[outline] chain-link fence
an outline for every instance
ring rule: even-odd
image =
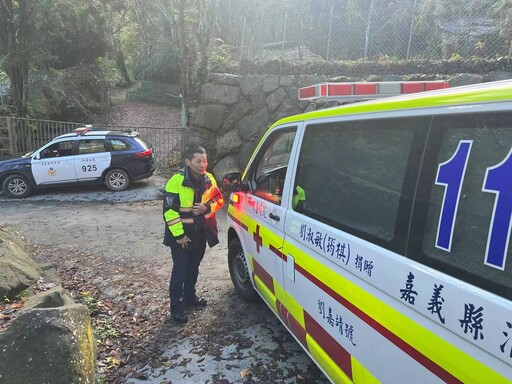
[[[362,59],[377,60],[433,60],[463,58],[483,58],[512,57],[512,1],[508,0],[293,0],[219,0],[215,22],[220,28],[220,37],[225,43],[239,48],[239,59],[262,60],[272,59],[293,60],[316,58],[327,60],[358,60]]]

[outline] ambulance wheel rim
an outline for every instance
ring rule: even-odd
[[[251,275],[248,262],[247,261],[239,239],[237,238],[231,240],[228,247],[228,262],[231,279],[239,297],[249,301],[254,301],[259,297],[252,284]]]
[[[235,257],[234,263],[235,269],[234,267],[235,276],[237,280],[241,287],[245,289],[250,288],[251,284],[249,277],[249,272],[245,262],[244,253],[240,251]]]

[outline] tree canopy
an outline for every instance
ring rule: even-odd
[[[142,80],[182,85],[184,99],[193,99],[209,70],[236,71],[242,60],[266,60],[265,52],[272,52],[281,60],[285,47],[295,47],[297,52],[292,60],[381,60],[385,58],[399,60],[418,58],[426,60],[448,59],[455,56],[493,58],[512,55],[512,0],[245,0],[44,0],[0,0],[0,68],[9,78],[12,103],[18,116],[30,114],[31,84],[49,74],[75,67],[90,66],[101,72],[107,87]]]

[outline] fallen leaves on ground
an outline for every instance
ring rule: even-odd
[[[23,301],[15,301],[13,302],[8,302],[0,304],[0,330],[5,330],[18,316],[18,312],[24,305]]]
[[[63,287],[73,296],[76,302],[86,305],[90,311],[97,344],[97,371],[99,378],[110,383],[124,383],[128,377],[143,378],[136,370],[149,361],[158,359],[161,352],[158,338],[165,326],[168,308],[167,278],[157,274],[148,265],[143,272],[139,266],[137,270],[128,265],[123,265],[99,262],[100,256],[83,253],[75,249],[64,249],[40,245],[33,247],[34,258],[41,263],[51,263],[57,266]],[[113,276],[123,277],[113,279]],[[9,305],[14,307],[15,303]]]
[[[247,369],[242,369],[240,372],[241,379],[242,378],[246,378],[250,376],[251,375],[251,371],[250,370],[246,368]]]

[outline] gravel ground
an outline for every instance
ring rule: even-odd
[[[208,250],[201,266],[198,287],[200,294],[209,300],[206,309],[189,312],[189,323],[183,326],[168,320],[168,280],[172,266],[168,248],[162,245],[163,226],[160,193],[165,180],[156,176],[125,191],[112,194],[103,187],[71,188],[63,193],[52,190],[44,191],[24,200],[9,200],[0,194],[0,225],[7,225],[21,232],[27,238],[34,258],[41,262],[53,262],[57,267],[65,288],[77,299],[90,307],[98,343],[98,371],[101,382],[120,383],[327,383],[326,379],[263,302],[250,303],[240,300],[235,294],[227,266],[226,215],[224,209],[219,213],[220,245]]]
[[[132,101],[123,101],[123,102],[113,106],[107,116],[105,117],[106,123],[113,125],[120,125],[146,127],[177,127],[181,126],[181,110],[176,108],[163,105],[146,104]]]
[[[326,379],[302,349],[263,302],[247,303],[237,297],[230,279],[227,265],[226,214],[224,210],[219,213],[220,244],[208,250],[202,263],[197,287],[201,295],[208,299],[208,305],[204,310],[189,312],[189,322],[183,326],[174,323],[168,319],[168,284],[172,263],[168,248],[162,245],[163,223],[161,209],[161,192],[166,180],[155,175],[146,181],[135,183],[126,191],[114,193],[101,186],[43,190],[28,198],[19,201],[8,199],[0,192],[0,224],[14,228],[26,237],[33,256],[37,261],[55,263],[65,287],[73,294],[76,300],[89,306],[98,343],[98,382],[119,383],[280,383],[327,383]],[[117,125],[166,127],[180,125],[180,111],[169,107],[132,102],[123,102],[113,107],[107,118],[109,124]]]

